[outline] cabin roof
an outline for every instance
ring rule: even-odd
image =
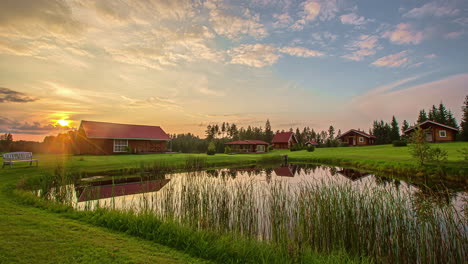
[[[282,132],[275,134],[275,136],[273,138],[272,143],[288,143],[291,137],[294,137],[295,139],[295,136],[293,132]]]
[[[126,124],[121,124],[104,122],[90,121],[83,120],[80,126],[84,131],[86,137],[91,138],[114,139],[126,139],[149,140],[170,140],[169,135],[165,133],[161,127],[157,126],[138,125]]]
[[[237,141],[233,141],[225,143],[225,145],[268,145],[268,143],[264,141],[258,140],[241,140]]]
[[[422,126],[426,124],[432,124],[438,126],[447,128],[455,131],[459,131],[459,129],[443,124],[430,120],[425,120],[427,121],[421,122],[421,123],[411,127],[404,131],[402,132],[405,133],[406,133],[420,126]]]

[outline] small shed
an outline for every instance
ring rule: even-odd
[[[293,132],[282,132],[275,134],[275,135],[272,141],[273,147],[275,149],[288,149],[292,147],[296,144],[298,143],[298,141]]]
[[[352,129],[342,134],[339,138],[341,142],[347,144],[351,146],[358,146],[371,145],[375,144],[375,136],[370,135],[364,132],[359,130]]]
[[[225,143],[225,145],[230,147],[233,154],[234,153],[263,153],[267,152],[269,144],[267,142],[259,140],[241,140],[237,141],[234,141]]]
[[[428,120],[407,129],[403,132],[406,136],[410,136],[414,131],[418,127],[419,127],[425,130],[426,141],[435,143],[438,142],[444,142],[455,141],[456,135],[458,133],[459,129],[443,124],[434,121]]]
[[[316,142],[312,140],[309,141],[304,144],[307,146],[316,146],[320,145]]]

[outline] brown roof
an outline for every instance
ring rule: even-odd
[[[240,141],[235,141],[224,143],[227,145],[268,145],[268,143],[264,141],[258,140],[238,140]]]
[[[417,127],[422,126],[429,123],[430,124],[434,124],[434,125],[443,127],[454,130],[455,131],[459,131],[459,129],[443,124],[430,120],[427,120],[421,123],[411,127],[404,131],[402,132],[405,133],[406,133],[410,131],[415,129]]]
[[[272,143],[288,143],[291,137],[295,137],[293,132],[280,132],[275,135],[272,141]]]
[[[340,138],[346,135],[347,134],[351,133],[353,132],[361,135],[368,138],[375,138],[375,136],[370,135],[362,131],[353,129],[350,129],[350,130],[342,134],[339,138]]]
[[[305,143],[307,144],[316,145],[320,145],[318,143],[312,140],[309,141]]]
[[[84,130],[85,133],[88,138],[97,138],[120,139],[131,139],[154,140],[169,140],[170,138],[162,129],[161,127],[157,126],[138,125],[124,124],[109,123],[105,122],[87,121],[83,120],[80,127]]]

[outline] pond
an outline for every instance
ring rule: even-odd
[[[82,179],[77,184],[60,187],[61,199],[79,210],[93,210],[97,208],[109,208],[156,215],[161,220],[176,221],[186,226],[223,233],[238,234],[243,236],[301,248],[305,245],[316,250],[329,252],[343,247],[350,252],[363,252],[378,259],[385,255],[386,262],[403,258],[412,262],[436,262],[441,259],[446,263],[455,263],[467,258],[468,210],[468,197],[466,186],[433,185],[429,187],[422,183],[412,183],[345,168],[314,165],[288,165],[272,168],[232,168],[157,175],[131,175],[118,177],[98,176]]]

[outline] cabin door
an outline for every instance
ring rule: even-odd
[[[427,131],[426,134],[426,141],[428,142],[432,142],[433,140],[433,136],[431,131]]]
[[[353,137],[349,137],[348,140],[348,144],[350,145],[354,145],[355,143],[354,142],[354,138]]]

